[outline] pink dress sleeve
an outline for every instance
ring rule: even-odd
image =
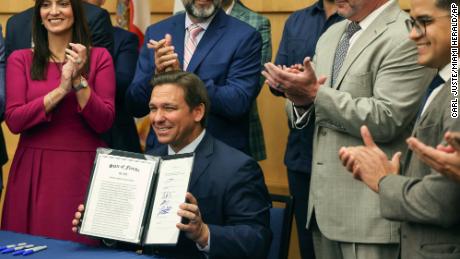
[[[110,129],[114,120],[115,112],[115,92],[116,88],[114,67],[112,58],[107,50],[103,48],[93,48],[91,58],[89,85],[92,91],[87,104],[83,109],[77,108],[90,127],[97,133],[102,133]]]
[[[7,61],[6,84],[6,98],[5,121],[11,132],[17,134],[37,125],[51,120],[51,115],[46,114],[43,101],[44,97],[43,95],[37,97],[29,100],[27,96],[27,91],[31,90],[30,88],[31,83],[29,73],[30,61],[24,51],[16,51],[11,54]]]

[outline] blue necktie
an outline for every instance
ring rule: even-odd
[[[419,110],[417,114],[417,118],[419,118],[420,117],[424,107],[429,97],[433,91],[435,89],[440,86],[444,84],[445,82],[439,74],[437,74],[433,79],[426,91],[424,96],[423,97]]]

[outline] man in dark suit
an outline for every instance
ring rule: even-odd
[[[4,40],[3,39],[2,27],[0,24],[0,122],[3,121],[4,112],[5,106],[5,65],[6,61]],[[7,162],[8,158],[3,135],[2,129],[0,127],[0,198],[2,191],[3,187],[2,172],[1,167]]]
[[[116,73],[116,96],[115,100],[116,110],[115,119],[112,128],[101,136],[110,148],[133,152],[141,153],[139,138],[133,117],[129,113],[126,108],[125,99],[126,92],[134,76],[138,55],[139,40],[135,34],[118,27],[113,27],[114,41],[114,49],[113,56]]]
[[[130,84],[134,76],[136,63],[137,63],[139,52],[138,53],[139,40],[135,34],[121,28],[112,26],[114,43],[113,55],[112,55],[116,72],[116,96],[115,100],[116,110],[115,119],[111,129],[102,135],[103,140],[105,141],[110,148],[140,153],[141,151],[139,139],[133,117],[128,112],[125,105],[125,97],[126,91]],[[88,3],[100,7],[105,3],[105,0],[84,0]]]
[[[145,41],[142,47],[134,79],[127,92],[127,106],[135,117],[141,117],[147,115],[149,111],[147,106],[151,92],[150,80],[155,74],[171,69],[188,71],[197,74],[205,83],[212,105],[207,129],[218,139],[244,152],[249,153],[249,111],[260,90],[259,79],[260,75],[261,47],[261,35],[249,25],[235,18],[226,15],[221,8],[221,0],[208,1],[204,4],[190,0],[183,0],[186,12],[178,14],[151,26],[146,30]],[[151,131],[146,145],[148,150],[154,146],[153,132]],[[193,54],[185,45],[189,42],[193,42],[194,50]],[[197,30],[193,35],[189,32],[194,25]],[[170,35],[164,40],[166,34]]]
[[[150,112],[150,120],[159,142],[163,145],[149,153],[160,156],[195,152],[195,159],[187,196],[188,203],[181,204],[177,215],[189,220],[188,224],[177,224],[181,232],[177,246],[170,249],[152,249],[162,255],[171,255],[175,258],[197,258],[205,254],[211,258],[266,258],[270,246],[271,234],[269,227],[269,218],[270,200],[261,170],[257,163],[254,159],[214,138],[205,128],[207,117],[209,113],[209,102],[204,84],[198,77],[191,73],[185,72],[169,72],[155,77],[152,83],[153,87],[152,96],[149,104]],[[81,214],[78,213],[72,225],[77,226]],[[82,205],[78,211],[83,212]]]
[[[401,228],[401,258],[421,259],[426,258],[438,259],[451,258],[460,258],[460,191],[458,184],[431,168],[410,151],[406,154],[400,171],[399,155],[394,155],[390,162],[387,155],[375,144],[367,127],[363,126],[361,130],[364,146],[342,148],[339,153],[344,165],[352,172],[355,178],[361,180],[372,190],[378,194],[381,215],[387,219],[402,221]],[[433,146],[442,142],[444,133],[449,130],[459,130],[458,118],[455,114],[453,103],[458,102],[457,98],[458,90],[451,85],[458,77],[458,66],[454,67],[455,54],[451,54],[451,5],[458,9],[459,0],[411,0],[411,17],[406,23],[410,31],[410,38],[418,45],[418,63],[428,67],[437,68],[440,76],[445,82],[438,85],[429,96],[415,125],[412,136],[429,145]],[[410,138],[409,144],[413,145],[414,138]],[[405,87],[403,81],[401,87]]]
[[[6,29],[6,34],[5,45],[7,58],[14,50],[31,48],[32,38],[31,34],[32,26],[33,7],[10,17],[7,22]],[[83,2],[83,7],[88,23],[91,34],[91,38],[93,46],[101,47],[105,47],[113,54],[113,37],[112,26],[109,13],[105,10],[94,5]]]

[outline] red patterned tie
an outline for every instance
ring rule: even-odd
[[[188,32],[188,36],[186,40],[185,47],[184,55],[183,70],[186,71],[192,57],[197,45],[196,38],[201,31],[203,31],[203,28],[196,24],[192,24],[187,28]]]

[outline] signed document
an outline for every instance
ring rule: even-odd
[[[193,154],[162,157],[157,157],[101,148],[97,152],[86,200],[85,210],[79,232],[84,235],[138,244],[158,244],[173,245],[177,243],[179,232],[176,225],[181,219],[177,214],[180,203],[184,202],[193,165]]]
[[[179,209],[179,205],[184,202],[184,198],[187,191],[193,164],[193,157],[188,157],[162,160],[159,171],[162,172],[158,178],[155,201],[151,213],[149,227],[147,232],[145,244],[173,244],[177,243],[180,231],[175,225],[181,221],[181,217],[177,215]]]

